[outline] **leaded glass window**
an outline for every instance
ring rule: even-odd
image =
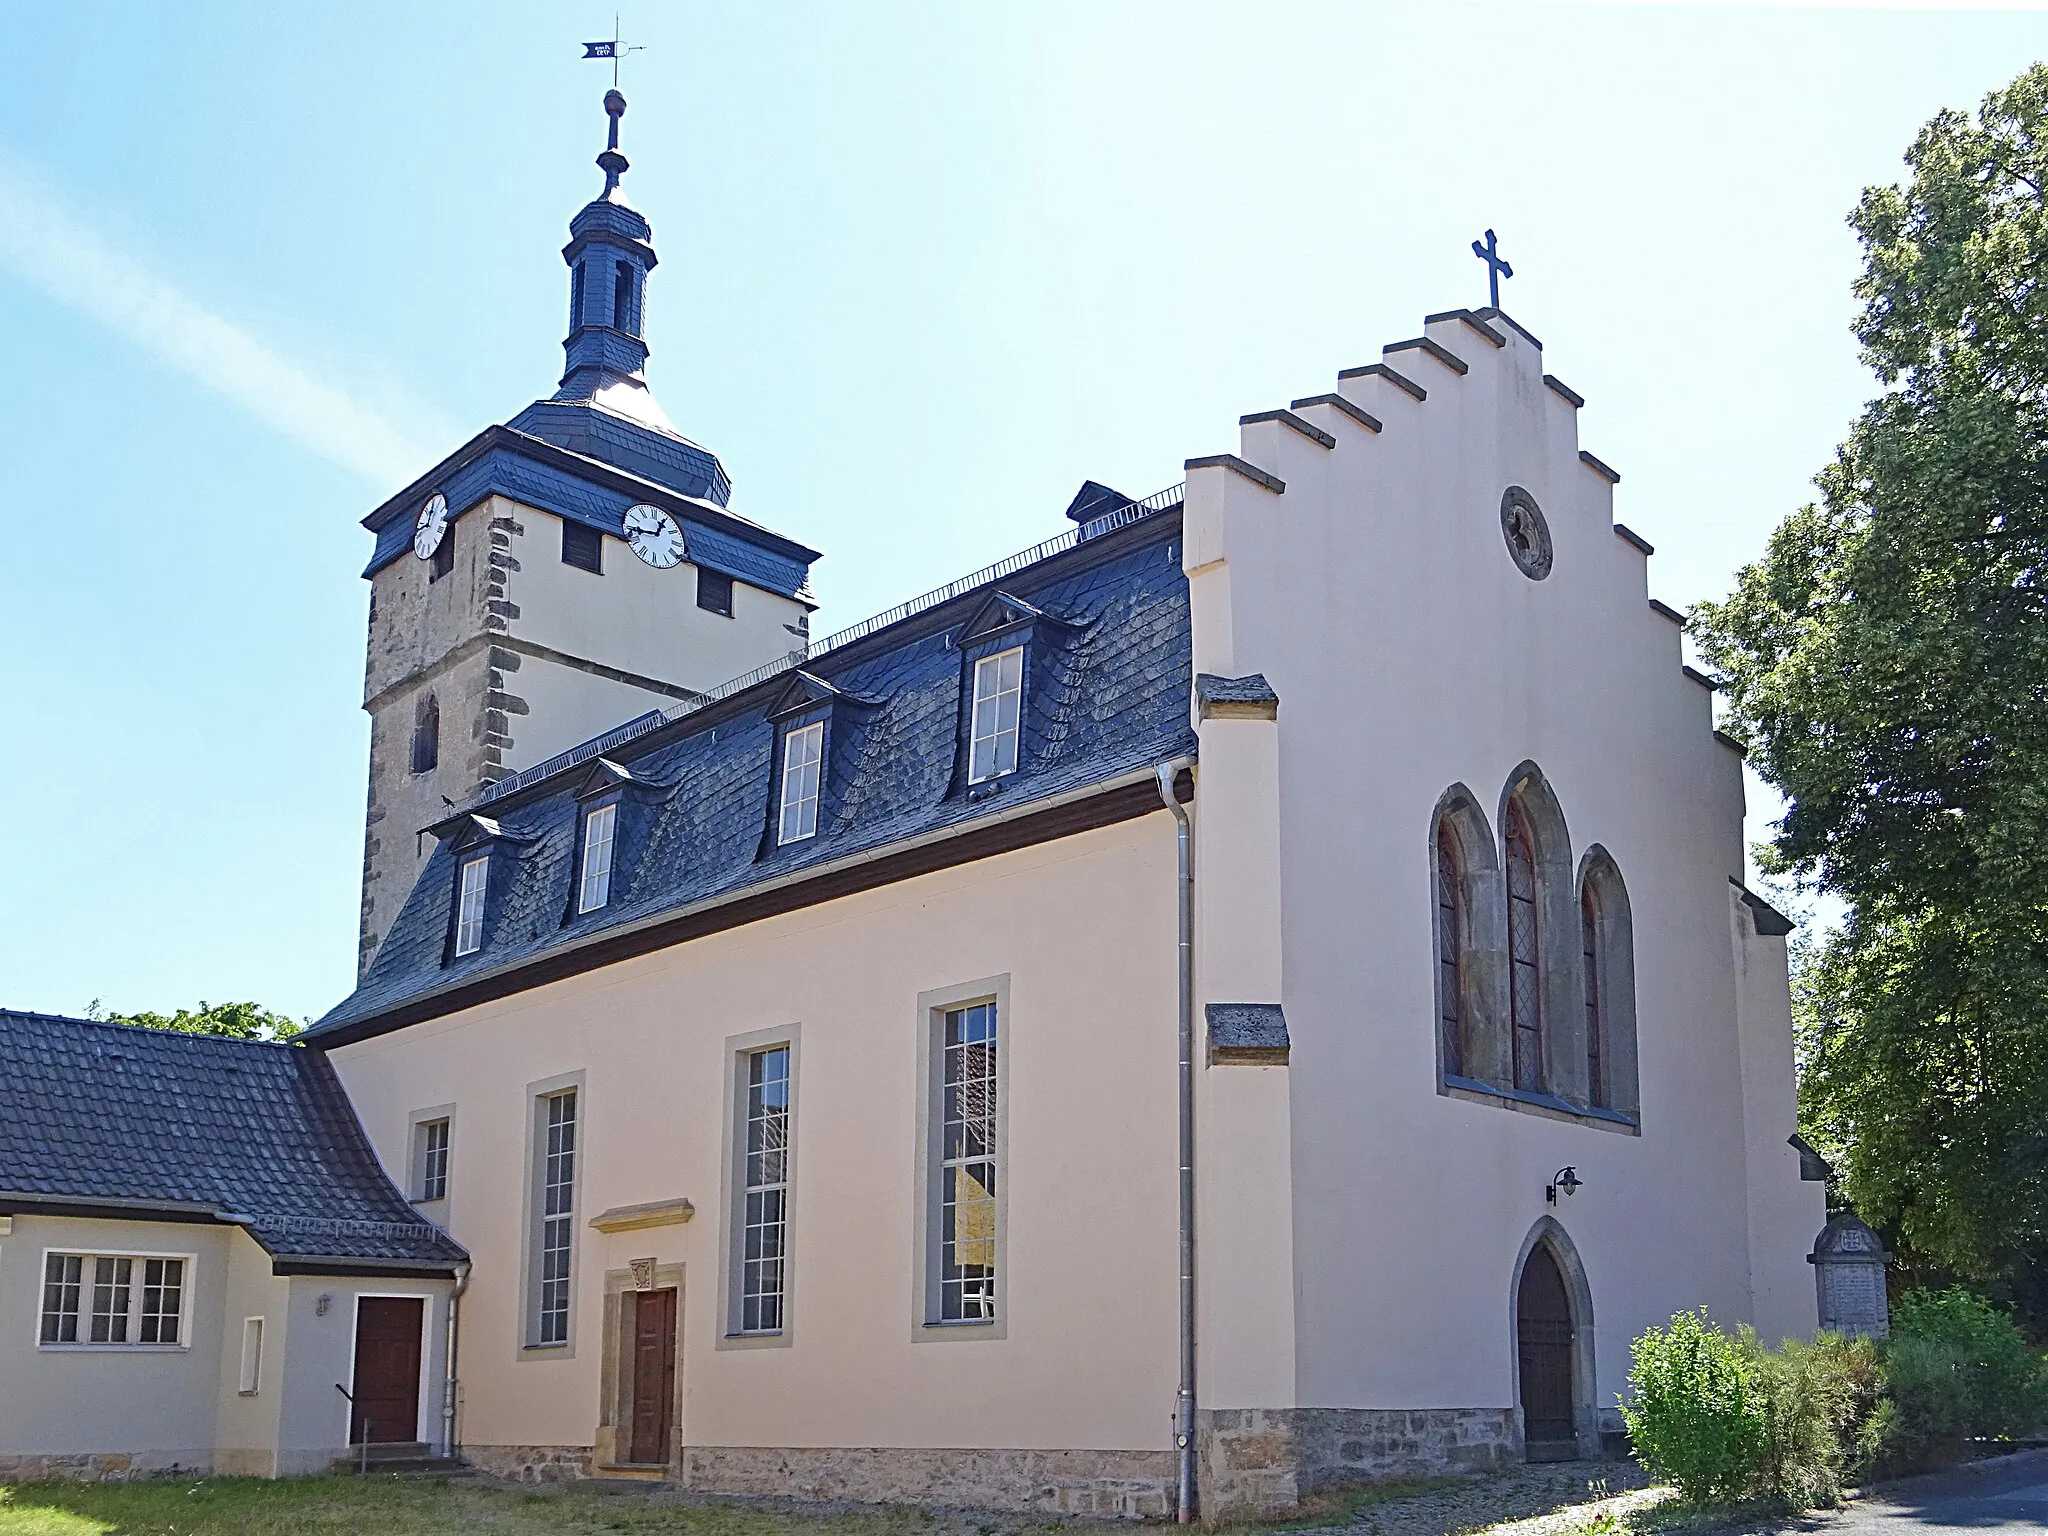
[[[1463,873],[1450,826],[1446,823],[1439,825],[1437,844],[1437,881],[1440,1018],[1445,1073],[1455,1076],[1467,1076],[1461,991],[1462,979]]]
[[[997,1080],[998,1020],[994,1001],[945,1012],[942,1039],[942,1110],[939,1281],[941,1321],[993,1321],[997,1303],[997,1196],[999,1173]]]
[[[745,1059],[747,1075],[744,1145],[742,1248],[739,1331],[743,1333],[774,1333],[783,1327],[787,1208],[789,1181],[790,1050],[786,1045],[749,1053]]]
[[[1543,1089],[1537,877],[1534,847],[1525,814],[1519,805],[1510,803],[1506,834],[1510,1000],[1514,1086],[1519,1090],[1535,1092]]]
[[[1597,1106],[1607,1103],[1602,1061],[1602,1018],[1598,912],[1594,892],[1589,887],[1582,892],[1581,906],[1582,928],[1582,953],[1586,1015],[1586,1043],[1589,1102]]]

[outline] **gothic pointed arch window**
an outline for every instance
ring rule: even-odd
[[[1465,876],[1453,832],[1447,819],[1439,819],[1436,837],[1438,950],[1440,970],[1438,991],[1443,1070],[1448,1076],[1469,1076],[1463,1001],[1463,937],[1466,926]]]
[[[1607,1092],[1602,1055],[1603,1020],[1602,1015],[1599,916],[1596,892],[1590,883],[1581,889],[1581,913],[1583,987],[1585,1002],[1585,1039],[1588,1103],[1597,1106],[1605,1105]]]
[[[1544,1086],[1543,1058],[1542,969],[1537,853],[1527,814],[1517,798],[1509,801],[1505,842],[1512,1083],[1517,1090],[1540,1093]]]
[[[1581,941],[1580,976],[1585,1008],[1584,1052],[1586,1067],[1586,1102],[1592,1107],[1634,1117],[1639,1109],[1631,905],[1618,865],[1601,845],[1589,847],[1581,865],[1578,884]]]
[[[1441,797],[1429,827],[1428,857],[1432,895],[1431,930],[1435,964],[1435,1025],[1440,1083],[1452,1086],[1505,1082],[1506,1058],[1499,980],[1500,872],[1495,842],[1487,818],[1464,785],[1454,785]]]

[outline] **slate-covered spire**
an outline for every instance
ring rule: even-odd
[[[565,345],[567,368],[554,398],[559,401],[590,401],[628,417],[672,431],[670,423],[649,392],[643,375],[648,351],[643,339],[645,280],[656,263],[649,222],[627,202],[619,184],[630,163],[619,148],[620,121],[626,109],[625,97],[614,88],[603,97],[609,123],[607,147],[596,159],[606,178],[603,192],[574,217],[563,256],[571,271],[571,327]]]

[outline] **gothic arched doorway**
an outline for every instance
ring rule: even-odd
[[[1575,1329],[1569,1289],[1548,1242],[1537,1242],[1528,1254],[1518,1286],[1516,1313],[1519,1392],[1528,1462],[1572,1460],[1577,1454],[1574,1365]]]

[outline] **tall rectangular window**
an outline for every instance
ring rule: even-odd
[[[538,1282],[535,1300],[534,1342],[544,1346],[564,1344],[568,1341],[578,1094],[573,1089],[546,1096],[541,1102],[543,1139],[539,1170]]]
[[[83,1256],[72,1254],[50,1254],[46,1261],[40,1340],[43,1344],[74,1344],[79,1342],[79,1317],[85,1260]]]
[[[418,1202],[423,1203],[441,1200],[447,1197],[449,1163],[450,1121],[444,1118],[421,1121],[417,1127]]]
[[[740,1333],[774,1333],[783,1327],[789,1155],[790,1047],[779,1046],[746,1055],[746,1109],[744,1129],[739,1327]]]
[[[616,804],[606,804],[590,811],[585,815],[583,847],[579,886],[578,911],[583,914],[602,907],[608,903],[613,861]]]
[[[185,1259],[124,1255],[59,1254],[46,1256],[39,1336],[40,1344],[79,1346],[176,1346],[181,1342]]]
[[[820,721],[788,732],[784,739],[784,757],[778,841],[785,844],[809,838],[815,834],[817,829],[824,723]]]
[[[993,1001],[947,1011],[943,1017],[941,1041],[941,1142],[939,1208],[939,1317],[941,1321],[992,1321],[996,1315],[998,1146],[997,1087],[997,1008]]]
[[[464,860],[459,869],[458,897],[455,942],[455,956],[460,957],[478,952],[481,947],[489,865],[488,854]]]
[[[1016,647],[976,661],[974,670],[969,782],[980,782],[1014,771],[1017,767],[1023,655],[1023,647]]]

